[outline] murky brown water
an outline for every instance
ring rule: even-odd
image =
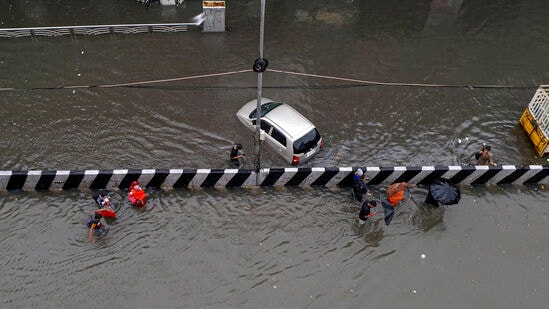
[[[399,209],[391,227],[384,226],[379,217],[360,229],[354,224],[359,211],[346,190],[279,188],[151,192],[147,211],[137,211],[124,205],[108,236],[90,245],[83,220],[94,211],[90,192],[13,192],[0,194],[0,299],[2,308],[71,308],[100,298],[100,303],[125,308],[175,307],[304,308],[344,308],[355,306],[408,308],[439,307],[542,308],[549,300],[545,280],[548,260],[547,189],[514,187],[463,188],[461,205],[432,210],[421,205],[426,191],[412,187],[413,196]],[[547,164],[547,158],[538,158],[517,122],[537,86],[549,81],[547,4],[540,1],[464,1],[414,1],[414,5],[395,1],[268,1],[264,52],[272,69],[384,82],[526,86],[509,89],[427,88],[374,86],[341,88],[346,82],[270,72],[264,73],[264,96],[287,101],[314,122],[324,136],[326,148],[309,166],[344,166],[443,165],[464,163],[483,141],[492,145],[499,164]],[[106,84],[172,78],[249,69],[258,52],[258,1],[230,1],[227,5],[227,32],[205,34],[198,30],[185,33],[1,40],[0,50],[0,88],[15,87],[19,91],[0,91],[1,147],[0,170],[55,169],[176,168],[227,168],[228,149],[233,141],[240,141],[251,154],[253,133],[244,128],[234,115],[240,106],[256,96],[254,72],[140,88],[37,90],[31,88]],[[69,3],[38,1],[13,3],[0,11],[2,27],[184,21],[200,12],[200,1],[187,1],[186,8],[144,8],[131,1],[75,1]],[[284,161],[264,149],[261,162],[264,167],[287,166]]]

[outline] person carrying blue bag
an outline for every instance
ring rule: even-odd
[[[363,196],[363,195],[370,196],[369,189],[365,182],[366,178],[366,176],[362,170],[362,169],[358,168],[355,172],[353,176],[353,183],[352,192],[351,192],[353,196],[358,202],[362,202]]]

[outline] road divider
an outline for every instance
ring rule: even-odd
[[[406,182],[412,185],[428,184],[434,178],[443,177],[458,185],[549,184],[549,165],[501,165],[499,166],[429,166],[411,167],[403,166],[391,167],[308,167],[286,168],[264,168],[260,170],[259,186],[304,186],[351,187],[354,170],[360,168],[365,172],[368,185],[389,185],[395,182]],[[26,171],[0,171],[0,191],[29,190],[48,191],[78,189],[126,189],[132,181],[138,180],[143,187],[163,189],[185,188],[196,189],[207,187],[257,187],[255,171],[248,169],[120,169],[116,170],[69,170],[47,171],[32,170]]]

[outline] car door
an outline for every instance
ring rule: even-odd
[[[285,135],[280,130],[275,127],[273,127],[271,131],[270,136],[272,138],[273,142],[273,148],[283,157],[287,160],[291,161],[292,155],[291,156],[291,151],[288,150],[287,143],[287,139]]]
[[[265,132],[266,136],[266,143],[274,150],[285,159],[291,161],[292,155],[287,155],[292,152],[288,150],[287,143],[287,139],[285,135],[278,129],[271,124],[268,120],[262,119],[261,122],[261,130]],[[251,123],[255,126],[256,121],[254,119]]]
[[[269,122],[262,118],[261,123],[261,130],[265,132],[266,139],[265,140],[269,146],[270,147],[274,150],[278,152],[280,152],[280,148],[278,144],[273,138],[271,135],[274,128],[273,127],[270,122]]]

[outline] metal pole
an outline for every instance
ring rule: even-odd
[[[265,8],[265,0],[261,0],[261,4],[260,23],[260,30],[259,49],[259,55],[262,60],[263,57],[263,52],[264,32],[264,28]]]
[[[253,67],[254,71],[258,73],[257,99],[256,116],[256,120],[255,141],[254,145],[255,149],[255,161],[254,161],[256,177],[256,185],[259,186],[260,184],[260,170],[261,166],[260,161],[260,141],[261,119],[261,109],[262,87],[262,72],[265,71],[268,62],[263,58],[264,25],[265,5],[265,0],[261,0],[260,25],[259,52],[259,58],[255,62]]]
[[[256,185],[259,185],[259,173],[261,165],[260,162],[260,141],[261,119],[260,120],[261,112],[261,108],[262,86],[262,73],[258,73],[258,85],[256,115],[256,120],[255,141],[254,145],[255,149],[255,159],[254,163],[256,175]]]

